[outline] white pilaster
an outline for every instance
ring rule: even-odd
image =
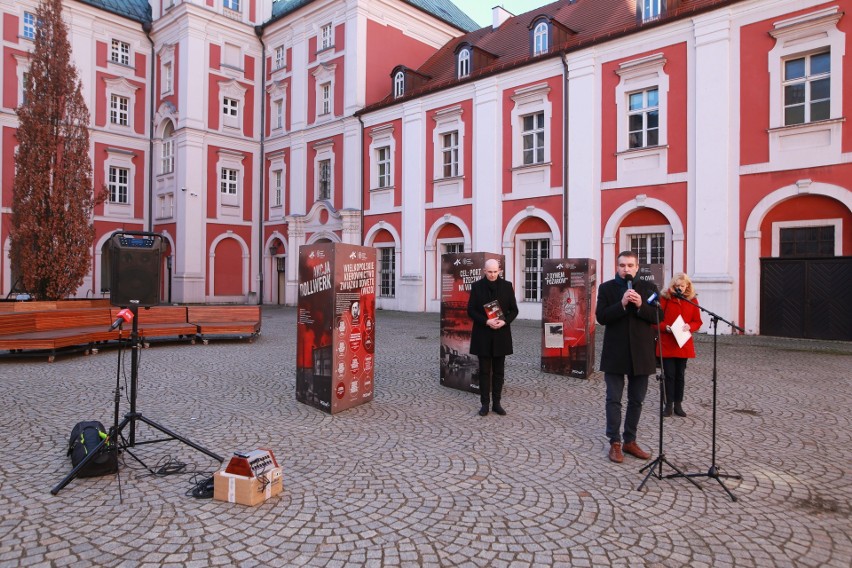
[[[420,101],[413,101],[403,106],[402,147],[406,149],[406,161],[401,173],[403,197],[399,247],[402,254],[398,264],[400,277],[397,297],[400,306],[407,311],[423,311],[425,307],[424,276],[424,246],[415,246],[414,243],[423,243],[425,236],[425,211],[423,205],[425,201],[425,150],[424,146],[425,134],[424,115]]]
[[[472,250],[476,252],[487,252],[498,253],[502,252],[501,239],[503,230],[502,199],[503,186],[502,165],[502,126],[500,100],[501,93],[495,79],[476,82],[473,106],[472,141],[473,156],[471,169],[473,206],[472,225]]]

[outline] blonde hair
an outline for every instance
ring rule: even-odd
[[[675,295],[672,292],[674,288],[679,282],[683,283],[681,287],[681,293],[686,299],[691,300],[695,298],[696,294],[691,280],[686,273],[675,273],[668,285],[661,293],[662,296],[666,298],[670,298]]]

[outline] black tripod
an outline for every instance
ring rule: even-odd
[[[685,474],[678,472],[667,477],[684,477],[688,479],[694,477],[707,477],[716,480],[722,487],[733,501],[737,501],[736,497],[724,483],[722,479],[742,479],[741,475],[725,474],[720,474],[716,462],[717,404],[717,331],[718,321],[722,321],[737,331],[744,332],[744,329],[691,301],[681,294],[676,292],[678,298],[691,304],[708,314],[711,318],[713,330],[713,353],[712,386],[712,451],[711,464],[707,473]]]
[[[667,460],[665,455],[663,438],[664,428],[663,411],[666,400],[662,348],[659,349],[659,366],[660,370],[656,377],[659,385],[660,397],[659,409],[658,413],[659,419],[659,424],[658,457],[640,470],[640,474],[647,469],[648,471],[643,480],[637,488],[637,491],[641,491],[648,479],[652,476],[658,479],[662,479],[665,477],[672,477],[676,475],[685,477],[691,483],[703,491],[703,488],[687,476],[677,467]],[[657,339],[657,345],[660,345],[659,335],[660,321],[660,314],[659,303],[655,294],[647,301],[656,307]],[[663,476],[663,465],[666,464],[677,473],[667,476]]]
[[[55,495],[76,477],[81,470],[87,465],[90,460],[94,459],[105,445],[109,444],[108,451],[118,452],[123,450],[150,471],[149,467],[129,449],[137,445],[157,443],[176,440],[193,448],[213,458],[221,463],[223,458],[207,449],[179,435],[167,428],[143,416],[141,412],[137,412],[136,406],[138,375],[138,352],[140,348],[138,332],[138,306],[134,306],[128,309],[132,312],[132,328],[130,341],[131,353],[130,412],[124,415],[123,421],[119,422],[121,364],[121,350],[118,355],[119,360],[116,381],[114,415],[114,423],[110,430],[109,435],[99,443],[97,447],[92,451],[59,483],[51,489],[51,494]],[[140,421],[168,436],[167,438],[137,442],[135,438],[136,421]],[[125,438],[122,431],[129,425],[129,437]],[[119,330],[122,324],[117,319]]]

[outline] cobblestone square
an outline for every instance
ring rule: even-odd
[[[212,339],[209,345],[157,344],[140,352],[138,411],[222,456],[259,447],[270,447],[284,470],[284,494],[255,508],[189,497],[191,474],[153,477],[126,455],[119,476],[74,480],[54,497],[48,491],[72,469],[65,452],[71,427],[78,421],[95,419],[112,424],[118,349],[102,349],[99,354],[0,360],[0,566],[604,566],[849,566],[852,561],[850,412],[852,344],[725,335],[718,338],[718,430],[716,462],[722,473],[742,475],[724,482],[738,499],[734,503],[714,479],[697,478],[701,490],[682,479],[650,478],[641,492],[643,462],[627,456],[623,464],[609,463],[604,428],[604,386],[600,372],[585,381],[540,372],[540,322],[520,320],[514,324],[515,354],[508,359],[504,403],[509,415],[478,417],[478,396],[439,385],[439,315],[379,311],[377,317],[375,400],[332,417],[295,401],[295,308],[264,307],[263,334],[254,342]],[[665,454],[669,461],[688,473],[706,473],[711,463],[713,338],[697,337],[698,358],[689,362],[684,407],[689,417],[665,419]],[[175,458],[210,476],[219,464],[197,451],[173,442],[137,445],[135,452],[152,467]],[[659,390],[652,379],[639,430],[639,442],[657,456]],[[159,437],[145,425],[138,425],[137,441]],[[129,384],[131,355],[126,353],[123,370]]]

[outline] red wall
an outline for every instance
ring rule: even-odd
[[[366,57],[370,63],[367,67],[366,78],[366,104],[369,105],[381,100],[390,94],[392,89],[390,74],[394,67],[401,64],[413,69],[419,68],[437,49],[403,34],[401,30],[380,24],[372,20],[367,21],[367,34]]]

